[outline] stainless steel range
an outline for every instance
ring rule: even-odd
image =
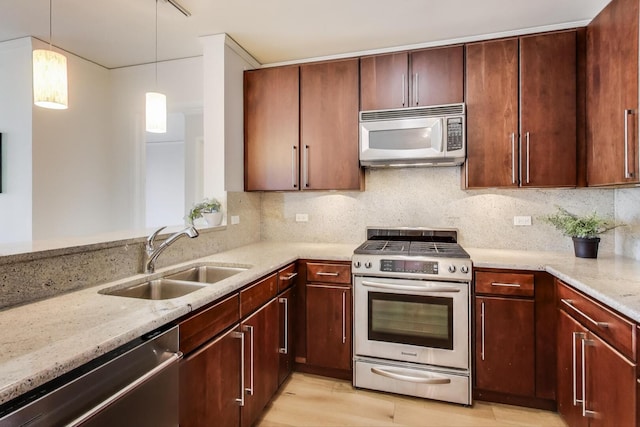
[[[471,401],[470,324],[470,286],[472,265],[469,255],[457,244],[457,231],[420,228],[369,228],[367,230],[367,241],[356,249],[352,258],[352,267],[354,283],[354,386],[470,405]]]

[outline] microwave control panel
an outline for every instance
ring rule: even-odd
[[[458,117],[454,118],[447,118],[447,151],[452,151],[459,150],[463,148],[463,121],[462,117]]]

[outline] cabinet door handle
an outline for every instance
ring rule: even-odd
[[[339,273],[335,272],[317,272],[316,275],[319,276],[325,276],[338,277],[339,275]]]
[[[288,281],[292,279],[298,275],[297,271],[292,273],[289,273],[289,274],[285,276],[281,276],[279,280]]]
[[[304,166],[304,185],[307,189],[309,186],[309,145],[305,145]]]
[[[572,381],[573,401],[573,405],[577,406],[578,404],[583,402],[583,399],[577,399],[577,358],[576,351],[577,353],[576,347],[577,337],[584,338],[585,334],[581,332],[572,332],[572,357],[573,355],[572,364]],[[584,384],[584,377],[583,382]]]
[[[604,322],[599,322],[595,320],[590,317],[585,313],[580,310],[574,305],[573,306],[573,301],[569,299],[561,299],[561,302],[571,308],[586,319],[593,324],[598,327],[604,328],[608,328],[608,323]]]
[[[526,175],[526,184],[530,183],[530,133],[526,132],[525,136],[526,142],[526,166],[527,170]]]
[[[582,356],[582,412],[583,417],[595,418],[596,412],[587,409],[587,401],[586,372],[586,362],[585,351],[587,345],[594,345],[594,341],[586,339],[587,338],[581,338]]]
[[[250,395],[254,395],[254,327],[249,325],[245,325],[244,327],[250,334],[250,379],[249,384],[250,382],[250,387],[244,390]]]
[[[629,169],[629,149],[628,126],[628,116],[636,112],[632,109],[624,109],[624,148],[625,178],[633,178],[633,173]]]
[[[414,89],[415,95],[415,105],[418,106],[419,104],[419,73],[416,73],[415,76],[415,82],[414,86],[416,88]]]
[[[404,107],[406,102],[405,95],[406,92],[405,87],[405,75],[403,72],[402,77],[401,85],[402,99],[402,106]]]
[[[241,345],[240,343],[241,348],[240,373],[241,380],[240,389],[240,398],[236,398],[235,401],[242,407],[245,403],[244,392],[245,394],[245,377],[244,373],[245,357],[245,353],[244,349],[245,345],[245,341],[244,338],[245,336],[243,332],[233,332],[231,336],[234,338],[237,338],[241,340]]]
[[[346,342],[346,291],[343,291],[342,296],[342,343],[345,344]]]
[[[491,286],[502,287],[521,287],[521,285],[516,283],[507,283],[493,282],[492,281]]]
[[[291,164],[292,180],[292,187],[297,189],[296,163],[297,165],[297,148],[296,146],[292,146],[292,160]]]
[[[285,312],[284,321],[284,347],[280,348],[279,349],[279,353],[284,354],[288,354],[288,299],[286,298],[279,298],[279,303],[284,304],[284,314]]]
[[[513,131],[511,134],[511,138],[512,158],[512,184],[515,184],[516,182],[515,170],[516,166],[515,153],[515,134]]]
[[[482,301],[481,306],[481,360],[485,361],[485,303],[486,302]]]

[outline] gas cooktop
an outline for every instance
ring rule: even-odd
[[[457,243],[457,230],[436,230],[421,228],[367,228],[367,241],[354,250],[354,254],[381,255],[428,256],[436,257],[469,258],[469,254]]]

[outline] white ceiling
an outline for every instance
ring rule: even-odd
[[[263,64],[277,63],[387,48],[429,43],[532,28],[590,21],[610,0],[178,0],[194,14],[187,19],[165,0],[158,0],[158,60],[198,56],[202,54],[199,36],[226,33]],[[155,0],[53,0],[52,29],[53,44],[75,54],[110,68],[153,62],[155,58],[154,30],[155,22]],[[31,35],[45,41],[49,41],[49,0],[0,0],[0,42]]]

